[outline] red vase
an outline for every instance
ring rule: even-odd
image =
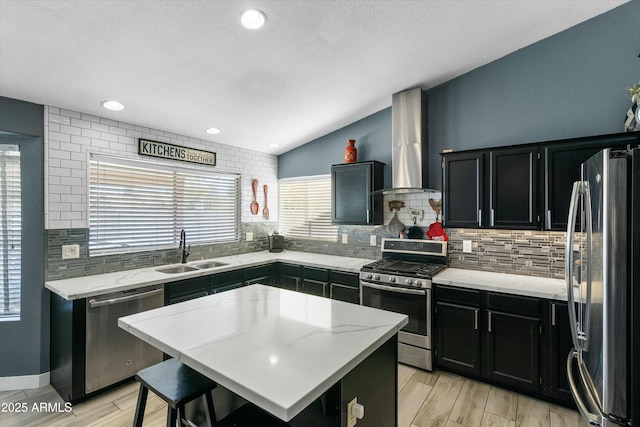
[[[355,146],[355,144],[356,140],[352,139],[348,139],[350,140],[347,140],[347,146],[344,151],[345,155],[345,163],[355,163],[357,160],[357,150]]]

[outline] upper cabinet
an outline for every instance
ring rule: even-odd
[[[604,148],[623,149],[640,145],[640,132],[634,132],[509,147],[450,153],[443,153],[443,220],[445,226],[461,228],[488,228],[566,230],[569,203],[573,182],[580,179],[580,165],[590,157]]]
[[[383,186],[383,170],[384,164],[376,161],[334,165],[331,167],[332,187],[332,224],[368,225],[383,224],[383,194],[373,194],[376,190],[381,190]]]

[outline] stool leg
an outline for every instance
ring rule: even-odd
[[[177,415],[177,410],[169,405],[168,408],[166,425],[168,426],[166,427],[176,427]]]
[[[209,425],[212,426],[217,422],[217,418],[215,412],[212,395],[210,390],[209,392],[205,393],[206,402],[207,406],[207,410],[209,417]]]
[[[148,390],[145,386],[141,384],[138,396],[138,398],[134,420],[133,427],[142,427],[144,414],[146,405]]]

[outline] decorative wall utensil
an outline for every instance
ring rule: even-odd
[[[252,203],[251,204],[251,211],[253,215],[257,215],[259,210],[259,206],[257,202],[257,192],[258,182],[257,178],[252,180],[253,199],[254,199]]]
[[[265,200],[265,205],[263,209],[263,215],[264,219],[269,220],[269,212],[267,200],[268,189],[268,185],[265,184],[263,187]]]

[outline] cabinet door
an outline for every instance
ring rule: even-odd
[[[205,296],[210,292],[210,276],[184,280],[167,284],[165,286],[165,304],[167,305]]]
[[[605,148],[623,149],[629,144],[638,143],[638,135],[620,135],[594,140],[584,140],[579,142],[548,145],[544,146],[545,188],[544,213],[544,228],[548,230],[559,230],[566,231],[570,197],[574,182],[580,179],[581,164],[598,152]]]
[[[299,291],[300,281],[300,266],[292,264],[287,264],[281,263],[277,265],[277,276],[275,280],[275,286],[295,291]]]
[[[276,267],[272,264],[263,265],[254,267],[246,268],[245,273],[244,280],[245,284],[255,284],[257,283],[266,285],[271,286],[275,283]]]
[[[376,190],[381,189],[383,183],[382,174],[383,164],[376,162],[365,162],[352,164],[336,165],[331,166],[332,182],[332,224],[368,225],[378,224],[382,222],[382,196],[371,194]]]
[[[490,185],[489,226],[497,228],[538,229],[538,147],[525,147],[490,151]]]
[[[360,303],[359,284],[359,276],[357,273],[353,273],[331,270],[329,273],[329,281],[330,283],[329,298],[358,304]]]
[[[549,324],[550,338],[549,360],[550,378],[550,394],[555,397],[567,403],[573,403],[573,399],[570,391],[567,374],[566,367],[567,356],[573,347],[569,321],[568,307],[567,303],[559,302],[549,302],[550,314]]]
[[[486,375],[490,380],[528,390],[537,391],[540,383],[539,366],[539,340],[540,322],[539,318],[488,310],[487,317]]]
[[[436,304],[437,327],[436,334],[436,366],[454,370],[461,373],[476,375],[480,374],[480,353],[479,308],[439,301]]]
[[[483,153],[458,153],[445,155],[443,161],[443,219],[445,227],[477,228],[482,226],[483,174]]]
[[[244,272],[241,270],[232,271],[216,274],[211,276],[211,293],[217,293],[222,292],[226,290],[234,289],[240,287],[244,285]]]
[[[313,295],[324,297],[327,293],[327,289],[328,283],[309,279],[303,279],[299,289],[299,291]]]

